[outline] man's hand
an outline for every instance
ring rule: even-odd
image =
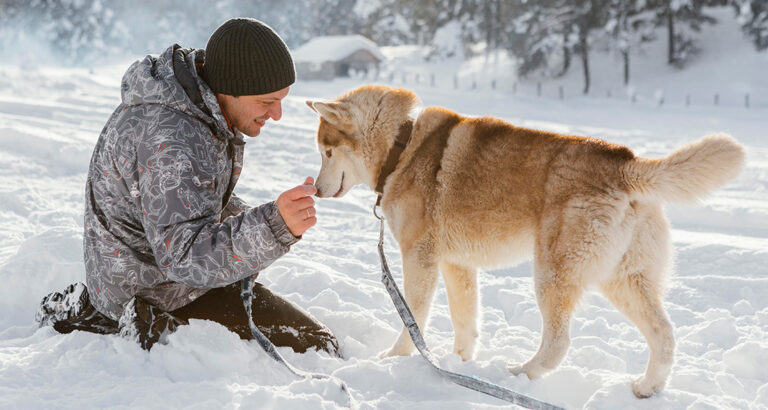
[[[317,192],[312,176],[307,178],[304,183],[281,194],[276,201],[279,212],[291,233],[296,237],[300,236],[317,222],[316,213],[314,206],[314,200],[310,197]]]

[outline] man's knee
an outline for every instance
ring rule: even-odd
[[[276,346],[289,346],[299,353],[303,353],[310,349],[314,349],[327,352],[335,356],[340,356],[338,342],[330,329],[297,305],[287,300],[256,282],[253,289],[252,316],[255,324]]]

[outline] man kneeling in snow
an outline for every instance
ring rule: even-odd
[[[205,50],[192,50],[173,45],[158,57],[148,56],[132,65],[122,79],[122,102],[110,117],[95,147],[87,178],[84,244],[87,287],[78,283],[44,298],[36,317],[41,325],[51,325],[61,333],[82,330],[106,334],[117,333],[133,337],[146,349],[191,318],[208,319],[221,323],[247,340],[252,338],[241,296],[240,280],[255,275],[287,252],[303,233],[316,223],[312,179],[280,195],[277,200],[252,209],[232,193],[241,170],[245,135],[255,138],[268,119],[280,120],[282,103],[295,79],[294,63],[284,42],[271,28],[254,19],[231,19],[214,31]],[[330,330],[296,306],[258,284],[254,288],[252,316],[257,327],[278,346],[290,346],[299,353],[313,347],[337,354],[338,345]]]

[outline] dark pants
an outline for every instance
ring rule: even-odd
[[[137,312],[138,320],[143,322],[142,326],[138,326],[139,332],[149,333],[140,336],[142,347],[149,348],[158,339],[161,333],[167,330],[172,331],[179,325],[187,324],[189,319],[204,319],[218,322],[239,335],[241,339],[249,340],[253,339],[240,293],[240,281],[225,287],[212,289],[188,305],[170,312],[163,312],[139,298],[133,305]],[[288,346],[298,353],[302,353],[311,347],[338,356],[338,342],[328,328],[297,306],[269,290],[259,283],[255,283],[253,291],[252,314],[254,323],[265,336],[277,346]],[[62,333],[69,333],[75,330],[80,330],[103,334],[120,333],[118,323],[99,312],[87,301],[82,313],[73,318],[54,323],[54,329]]]

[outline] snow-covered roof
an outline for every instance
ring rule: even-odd
[[[292,52],[294,61],[299,62],[303,62],[322,63],[328,61],[337,61],[345,58],[357,51],[362,50],[367,51],[380,60],[384,60],[385,56],[380,52],[376,44],[372,41],[360,35],[352,35],[348,36],[331,36],[319,37],[311,40]]]

